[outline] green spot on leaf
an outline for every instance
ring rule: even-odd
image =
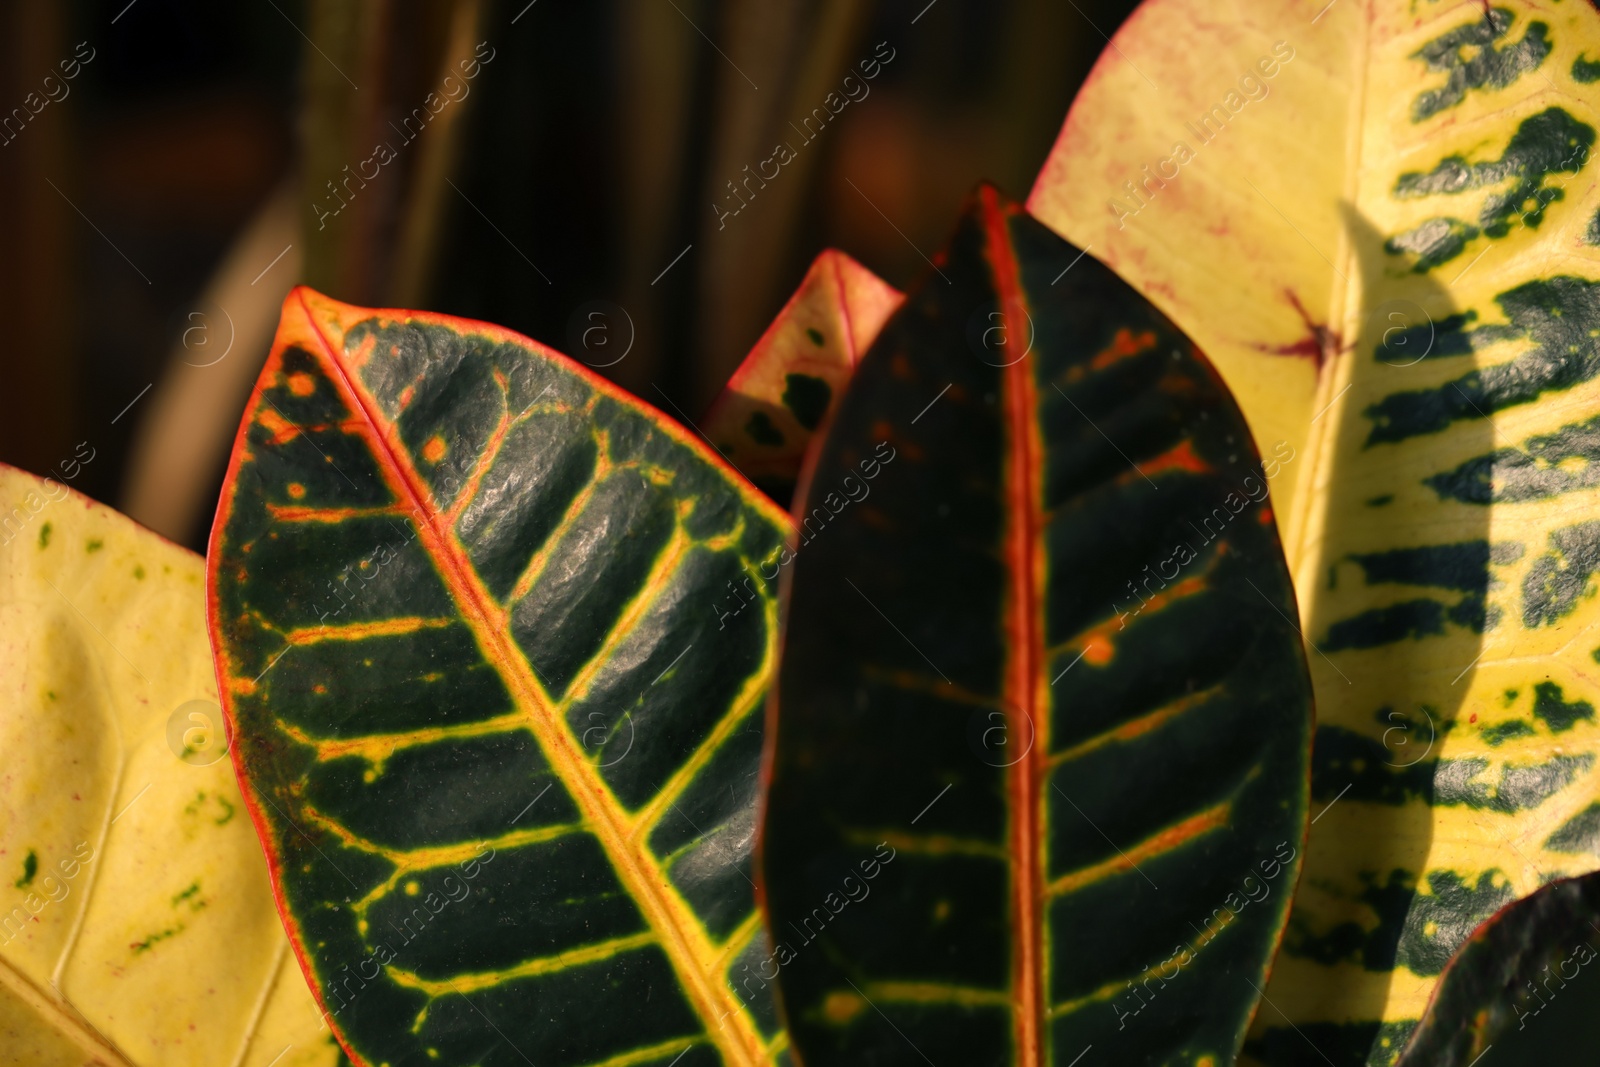
[[[172,907],[176,908],[186,900],[191,911],[198,912],[205,909],[209,902],[202,898],[198,898],[200,887],[198,880],[172,898]]]
[[[1445,633],[1446,622],[1480,632],[1498,621],[1499,611],[1486,603],[1491,564],[1505,565],[1522,556],[1521,546],[1510,542],[1471,541],[1351,555],[1351,559],[1362,567],[1367,584],[1389,583],[1456,591],[1465,594],[1452,604],[1437,598],[1414,599],[1370,610],[1331,624],[1328,633],[1328,648],[1371,648],[1409,637],[1414,638]]]
[[[175,926],[150,935],[144,940],[131,943],[130,948],[135,955],[145,952],[161,941],[172,938],[187,928],[181,923]]]
[[[765,412],[756,410],[750,417],[746,424],[746,433],[757,443],[773,447],[781,446],[784,442],[784,437]]]
[[[1542,682],[1536,686],[1533,714],[1547,725],[1552,732],[1559,733],[1572,728],[1579,720],[1593,720],[1594,708],[1591,703],[1581,700],[1566,702],[1560,686],[1552,682]]]
[[[1573,61],[1571,69],[1571,75],[1574,80],[1581,83],[1592,83],[1600,79],[1600,62],[1588,60],[1583,54]]]
[[[824,335],[818,330],[814,328],[806,328],[807,335],[813,343],[819,347],[823,347],[825,343]]]
[[[1545,848],[1559,852],[1600,854],[1600,803],[1592,803],[1588,808],[1576,815],[1554,833],[1545,843]]]
[[[102,549],[104,544],[102,539],[96,538],[92,538],[87,541],[86,548],[86,553],[92,554]]]
[[[1495,8],[1482,18],[1476,18],[1433,40],[1414,53],[1412,57],[1423,60],[1430,71],[1448,74],[1444,86],[1420,93],[1413,102],[1412,117],[1417,123],[1459,104],[1471,89],[1504,89],[1526,72],[1537,69],[1551,51],[1547,24],[1540,21],[1531,22],[1521,40],[1497,50],[1492,44],[1507,35],[1514,17],[1508,8]]]
[[[1412,269],[1417,273],[1423,273],[1458,256],[1469,242],[1481,235],[1479,228],[1454,217],[1437,217],[1426,220],[1418,226],[1389,238],[1384,245],[1385,251],[1392,255],[1411,253],[1418,257]]]
[[[1576,174],[1582,169],[1595,142],[1595,129],[1556,106],[1522,120],[1499,159],[1471,162],[1458,153],[1445,157],[1430,172],[1403,172],[1395,183],[1394,194],[1399,199],[1461,194],[1489,186],[1502,186],[1483,200],[1476,226],[1451,216],[1426,219],[1415,228],[1391,237],[1384,246],[1389,253],[1412,252],[1420,257],[1414,269],[1421,272],[1452,258],[1481,233],[1493,239],[1504,238],[1519,223],[1537,229],[1549,204],[1564,199],[1563,188],[1545,184],[1549,176],[1562,173]]]
[[[826,381],[813,376],[791,373],[786,376],[786,388],[782,398],[784,403],[804,427],[810,430],[816,430],[826,413],[831,400],[832,390]]]
[[[1486,743],[1492,746],[1498,746],[1509,740],[1536,735],[1536,731],[1527,723],[1519,719],[1484,727],[1480,733]]]
[[[40,549],[44,549],[48,546],[52,530],[52,524],[46,521],[41,528],[38,541]]]
[[[1593,595],[1589,591],[1590,578],[1600,567],[1600,522],[1590,521],[1555,530],[1549,536],[1550,551],[1533,562],[1524,578],[1522,591],[1524,604],[1523,624],[1530,629],[1557,622],[1577,609],[1580,601]]]
[[[1396,961],[1419,975],[1431,976],[1440,974],[1456,950],[1476,927],[1516,895],[1499,869],[1480,872],[1474,884],[1468,876],[1447,870],[1431,872],[1426,876],[1430,893],[1418,893],[1410,906],[1396,952]]]
[[[16,888],[25,888],[31,884],[38,870],[38,860],[35,851],[30,848],[24,860],[22,877],[14,883]]]
[[[138,580],[143,580],[146,576],[146,572],[142,565],[136,565],[133,571],[133,576]]]
[[[1535,279],[1495,296],[1509,324],[1490,324],[1458,334],[1440,331],[1439,343],[1468,352],[1483,344],[1527,337],[1534,345],[1512,360],[1479,369],[1433,388],[1394,392],[1362,412],[1374,422],[1366,444],[1396,441],[1444,429],[1456,420],[1488,418],[1493,412],[1536,399],[1546,390],[1567,389],[1600,373],[1600,362],[1590,359],[1592,329],[1600,329],[1600,285],[1580,278],[1559,275],[1548,279]],[[1426,483],[1440,490],[1446,485],[1429,478]]]

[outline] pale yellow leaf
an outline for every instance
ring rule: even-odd
[[[1232,0],[1148,0],[1113,40],[1078,100],[1029,203],[1040,217],[1138,285],[1206,349],[1234,390],[1264,452],[1283,439],[1297,454],[1271,488],[1295,578],[1319,706],[1309,853],[1285,940],[1248,1052],[1272,1063],[1333,1061],[1390,1064],[1423,1011],[1451,952],[1496,907],[1552,879],[1600,867],[1600,601],[1600,249],[1600,189],[1592,156],[1600,115],[1600,11],[1574,0],[1302,0],[1271,6]]]
[[[0,788],[0,1064],[168,1067],[264,1066],[289,1048],[278,1064],[327,1067],[339,1058],[297,967],[289,960],[262,853],[243,807],[230,762],[222,753],[214,676],[205,627],[202,561],[110,510],[44,480],[0,466],[0,750],[6,754]]]

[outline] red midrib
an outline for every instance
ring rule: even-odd
[[[1008,741],[1028,745],[1025,755],[1008,769],[1012,877],[1014,1030],[1017,1067],[1038,1067],[1043,1061],[1044,995],[1042,957],[1039,761],[1046,746],[1047,723],[1042,720],[1039,684],[1042,653],[1038,590],[1044,577],[1039,552],[1035,457],[1036,409],[1029,354],[1002,370],[1009,444],[1006,486],[1007,519],[1004,552],[1012,585],[1007,605],[1006,630],[1010,642],[1003,699],[1010,719]],[[980,191],[988,257],[1004,320],[1008,355],[1012,344],[1031,344],[1030,321],[1003,209],[993,188]]]

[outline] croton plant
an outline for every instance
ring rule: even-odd
[[[1094,69],[1025,205],[979,186],[929,270],[903,295],[839,252],[824,253],[701,422],[684,425],[539,343],[487,324],[294,292],[243,418],[205,563],[47,480],[1,472],[0,663],[6,769],[0,780],[0,1062],[49,1065],[700,1067],[713,1064],[1148,1065],[1450,1065],[1588,1062],[1600,917],[1600,725],[1595,714],[1600,612],[1600,191],[1593,179],[1600,13],[1582,0],[1147,0]]]

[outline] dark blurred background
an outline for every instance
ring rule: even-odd
[[[6,324],[0,355],[0,460],[59,479],[191,547],[202,548],[241,407],[265,354],[284,294],[298,281],[355,304],[422,308],[499,322],[578,357],[658,406],[697,417],[824,247],[840,247],[897,287],[907,287],[944,239],[967,190],[984,177],[1022,198],[1050,148],[1077,87],[1135,0],[361,0],[0,0],[0,298]],[[770,182],[743,184],[782,141],[795,153]],[[855,96],[820,132],[804,118],[847,89]]]

